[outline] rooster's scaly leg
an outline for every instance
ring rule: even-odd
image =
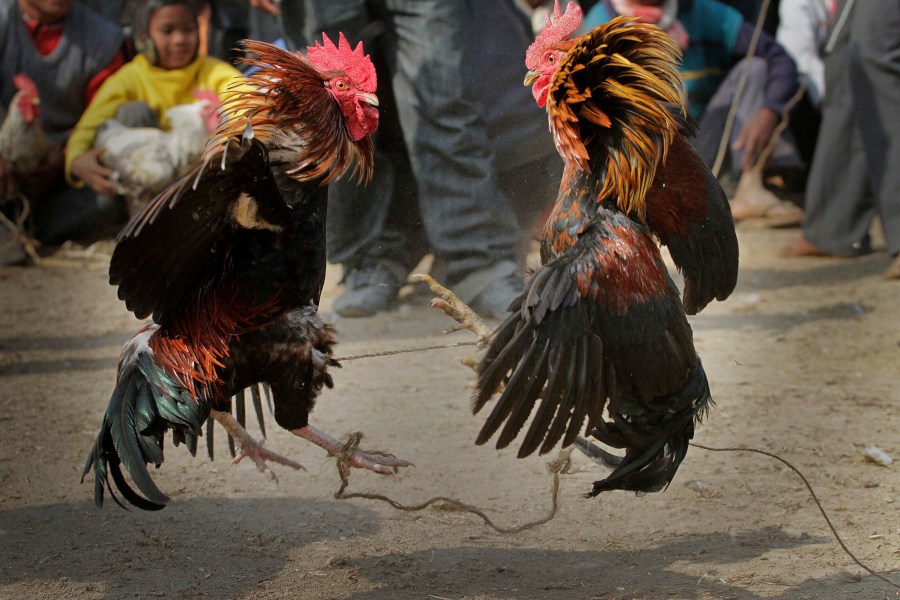
[[[284,465],[294,469],[305,470],[302,465],[284,456],[262,447],[264,442],[257,442],[238,422],[230,413],[212,410],[210,416],[224,427],[238,447],[237,452],[231,464],[237,464],[245,458],[251,458],[259,470],[271,479],[277,482],[277,476],[268,466],[266,461],[270,461]]]
[[[388,455],[375,452],[367,452],[357,448],[349,447],[336,438],[325,432],[311,425],[290,431],[296,435],[319,446],[327,451],[329,455],[341,456],[347,451],[346,461],[352,467],[365,469],[386,475],[395,474],[400,467],[413,466],[411,462]]]
[[[478,343],[480,347],[486,346],[490,338],[492,331],[475,311],[457,297],[455,293],[437,282],[431,276],[424,274],[415,274],[410,278],[414,281],[421,281],[428,284],[432,292],[440,296],[431,300],[431,307],[440,309],[459,323],[444,333],[467,329],[479,337]]]

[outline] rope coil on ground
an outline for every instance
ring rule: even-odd
[[[419,512],[433,504],[442,503],[452,506],[458,510],[476,515],[490,528],[501,534],[514,534],[543,525],[552,520],[558,512],[558,498],[560,474],[567,472],[570,462],[568,455],[571,450],[563,456],[562,452],[558,459],[548,464],[548,469],[553,475],[551,490],[551,509],[547,515],[534,521],[510,527],[499,526],[479,508],[456,499],[443,496],[436,496],[414,505],[405,505],[385,495],[360,492],[347,493],[346,490],[349,485],[350,459],[362,440],[362,434],[358,432],[353,434],[337,457],[337,466],[342,485],[334,495],[334,499],[366,499],[384,502],[398,510],[410,512]],[[385,453],[367,451],[370,453],[385,456],[393,456]]]

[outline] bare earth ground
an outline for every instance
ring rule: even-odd
[[[757,455],[713,453],[693,448],[667,492],[642,497],[618,491],[590,501],[581,497],[601,470],[576,454],[579,471],[562,478],[560,515],[549,524],[511,537],[494,533],[471,515],[444,509],[405,513],[368,500],[333,500],[338,481],[334,464],[321,451],[270,424],[269,445],[305,463],[308,473],[279,469],[280,486],[265,480],[249,463],[230,467],[220,429],[215,462],[171,446],[156,481],[174,497],[171,505],[159,513],[126,512],[111,504],[99,511],[92,505],[92,479],[79,486],[80,471],[109,398],[120,344],[140,326],[117,299],[102,270],[0,269],[3,297],[0,318],[0,598],[105,598],[478,599],[875,599],[900,597],[895,589],[865,574],[842,553],[797,478],[776,461]],[[865,459],[863,448],[874,444],[900,460],[900,285],[877,278],[890,262],[884,253],[857,260],[784,260],[776,252],[796,233],[741,227],[742,271],[737,293],[691,320],[718,405],[698,432],[697,442],[714,446],[746,445],[777,452],[805,471],[849,546],[872,568],[900,582],[900,462],[885,468]],[[468,347],[346,362],[313,414],[313,422],[335,434],[364,430],[366,447],[390,450],[418,465],[391,479],[355,471],[350,490],[382,492],[407,503],[445,494],[479,506],[504,525],[536,519],[548,511],[550,477],[543,468],[546,457],[517,460],[513,452],[472,445],[482,419],[468,413],[470,372],[458,363]],[[446,342],[439,332],[449,321],[426,307],[427,297],[415,296],[392,314],[359,320],[340,319],[338,356]],[[322,309],[327,312],[339,288],[332,272]]]

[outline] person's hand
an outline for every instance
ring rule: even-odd
[[[732,146],[732,150],[743,150],[743,156],[741,165],[744,170],[749,170],[755,166],[761,152],[769,142],[779,121],[779,115],[767,107],[763,107],[744,126]]]
[[[56,185],[64,178],[65,166],[65,158],[63,148],[54,144],[45,161],[29,174],[21,176],[19,183],[21,191],[29,198],[35,198],[39,197]]]
[[[0,158],[0,204],[18,196],[18,186],[9,163],[4,159]]]
[[[99,162],[99,158],[103,151],[102,149],[95,148],[74,159],[72,163],[72,175],[83,181],[98,193],[112,196],[118,194],[118,187],[116,183],[112,181],[113,171]]]
[[[281,10],[279,6],[280,2],[279,0],[250,0],[250,5],[262,11],[272,15],[281,15]]]

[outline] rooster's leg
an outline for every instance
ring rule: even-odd
[[[424,282],[428,284],[432,292],[440,296],[431,300],[431,307],[439,309],[458,322],[458,324],[445,332],[447,333],[467,328],[479,337],[479,347],[488,344],[492,331],[475,311],[457,297],[455,293],[440,284],[427,274],[414,274],[411,280]]]
[[[621,463],[623,458],[607,451],[583,437],[578,436],[575,442],[575,446],[586,456],[595,463],[608,468],[617,468]]]
[[[389,475],[397,472],[400,467],[414,466],[408,461],[400,459],[393,456],[375,452],[367,452],[344,443],[325,432],[311,425],[290,431],[296,435],[326,450],[330,455],[339,456],[346,454],[346,461],[351,467],[366,469],[381,474]]]
[[[230,413],[212,410],[210,416],[224,427],[238,447],[237,452],[231,464],[237,464],[245,458],[251,458],[259,470],[277,483],[277,476],[268,466],[266,461],[270,461],[290,467],[294,469],[305,470],[302,465],[290,459],[263,447],[263,442],[257,442],[238,422]]]

